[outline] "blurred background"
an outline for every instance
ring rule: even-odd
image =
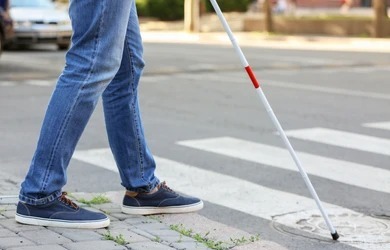
[[[292,226],[269,216],[275,208],[274,201],[280,201],[279,213],[290,214],[290,205],[282,200],[293,200],[293,207],[305,204],[309,194],[257,97],[209,2],[205,0],[136,0],[143,38],[146,65],[140,87],[140,100],[145,128],[150,148],[156,157],[161,179],[165,179],[164,164],[168,163],[183,170],[169,173],[173,180],[167,184],[184,193],[206,199],[206,205],[200,214],[213,220],[239,228],[292,249],[329,249],[355,250],[354,245],[363,249],[390,249],[390,245],[369,245],[389,241],[388,224],[384,223],[385,232],[373,222],[357,233],[357,226],[341,220],[337,224],[346,240],[341,244],[329,244],[324,237],[312,236],[326,227],[319,222],[315,225],[304,224]],[[390,196],[390,23],[388,15],[390,0],[218,0],[221,6],[284,129],[290,132],[292,144],[298,152],[310,155],[308,164],[309,174],[320,197],[324,202],[378,218],[389,218]],[[0,59],[0,195],[16,195],[31,161],[45,110],[56,82],[64,66],[66,51],[70,45],[72,32],[67,1],[33,0],[0,0],[0,47],[2,51]],[[65,190],[71,192],[102,192],[122,190],[114,162],[109,150],[101,104],[99,104],[76,149],[76,157],[71,161]],[[211,179],[215,189],[235,192],[240,196],[212,197],[208,186],[192,184],[204,178]],[[236,185],[245,187],[249,183],[262,192],[253,194],[253,190],[235,190]],[[196,177],[188,166],[201,170],[206,174]],[[227,183],[222,176],[234,177],[234,183]],[[220,148],[229,148],[219,153],[212,151]],[[14,185],[14,189],[5,188],[6,183]],[[255,204],[254,197],[264,200]],[[209,139],[214,146],[206,147]]]
[[[240,1],[224,0],[219,3],[225,13],[234,31],[267,32],[271,34],[291,34],[345,36],[364,37],[390,37],[390,23],[387,12],[390,1],[384,0],[375,1],[369,0],[246,0]],[[67,14],[68,0],[0,0],[1,24],[1,48],[22,48],[33,44],[44,43],[56,44],[58,49],[65,50],[69,47],[71,34],[71,27],[69,18]],[[142,30],[183,30],[193,32],[208,32],[221,31],[221,27],[208,0],[136,0],[140,19]]]

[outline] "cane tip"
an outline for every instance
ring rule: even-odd
[[[331,235],[333,239],[334,241],[335,239],[335,241],[339,239],[339,235],[336,230],[334,234],[333,232]]]

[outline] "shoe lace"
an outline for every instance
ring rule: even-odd
[[[171,188],[167,186],[166,182],[164,181],[165,182],[161,182],[158,186],[159,190],[161,188],[173,193],[177,193],[171,189]]]
[[[62,195],[59,197],[59,201],[63,202],[63,203],[76,209],[78,208],[78,205],[73,202],[73,201],[66,197],[67,193],[68,192],[62,192]]]

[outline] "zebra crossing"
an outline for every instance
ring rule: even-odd
[[[321,216],[313,200],[304,196],[264,186],[259,183],[254,183],[244,179],[200,168],[200,167],[156,156],[155,158],[158,166],[158,176],[162,179],[168,181],[172,187],[189,195],[193,195],[211,203],[284,225],[284,226],[318,236],[329,238],[329,233],[322,223],[317,221]],[[373,166],[360,164],[302,152],[297,152],[308,174],[352,186],[376,192],[390,193],[390,170]],[[276,168],[291,171],[297,171],[295,166],[286,149],[232,137],[216,137],[193,140],[178,141],[177,145],[188,148],[196,149],[199,155],[205,152],[219,155],[233,159],[247,161],[272,168]],[[324,204],[341,236],[340,242],[361,249],[390,249],[390,221],[383,218],[377,218],[329,202]],[[342,131],[323,128],[309,128],[297,130],[287,131],[289,136],[307,143],[319,143],[329,146],[336,146],[344,148],[389,156],[390,139],[379,138]],[[75,151],[74,159],[117,172],[115,162],[108,148]],[[389,130],[390,121],[362,124],[365,127]]]

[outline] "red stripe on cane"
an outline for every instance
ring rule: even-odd
[[[250,66],[246,66],[248,67],[245,67],[245,69],[249,76],[253,84],[256,89],[260,87],[260,85],[254,74],[254,72],[253,72],[251,67]]]

